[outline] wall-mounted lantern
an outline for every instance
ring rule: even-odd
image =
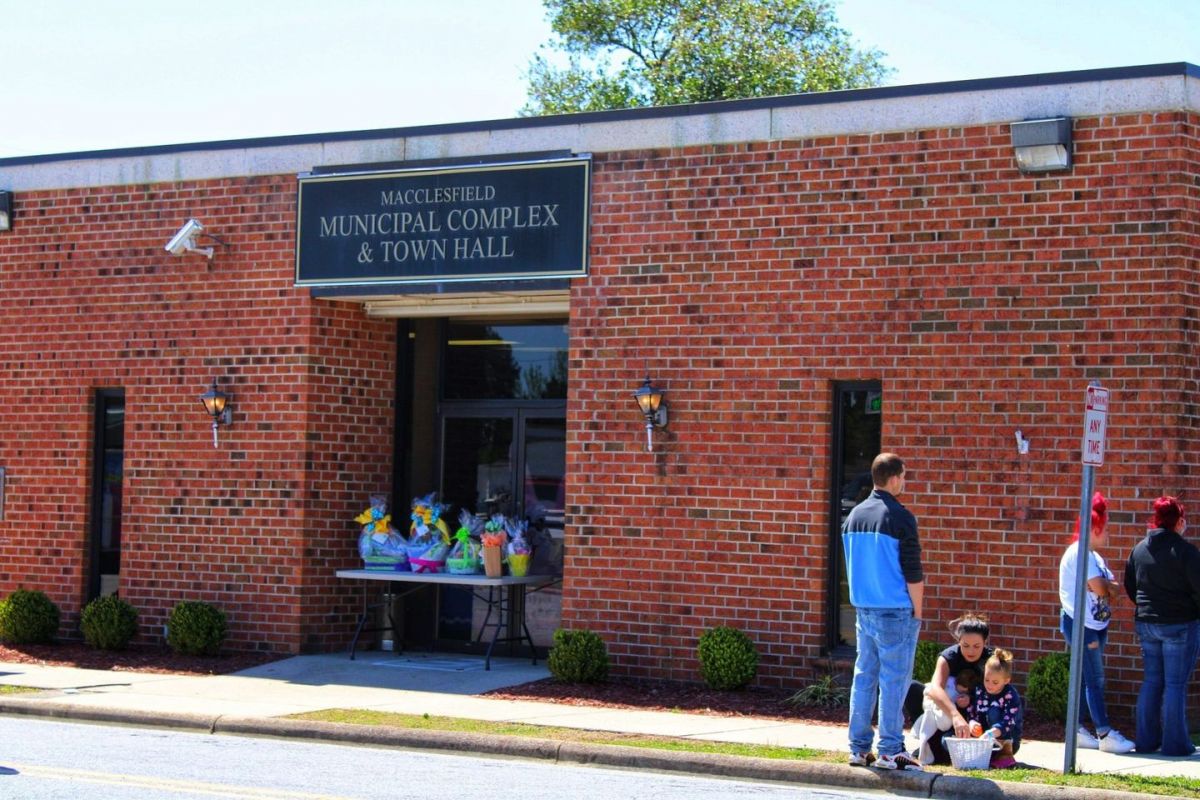
[[[227,394],[218,390],[216,379],[214,378],[208,391],[200,396],[201,401],[212,420],[213,444],[214,448],[218,448],[218,427],[223,424],[230,425],[232,420],[231,409],[228,405],[230,398]]]
[[[652,435],[654,427],[665,428],[668,420],[667,408],[663,400],[665,391],[653,385],[648,374],[644,383],[634,394],[635,399],[645,419],[648,451],[652,451]]]

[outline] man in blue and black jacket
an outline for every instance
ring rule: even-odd
[[[874,459],[871,472],[875,490],[849,513],[841,531],[851,603],[856,609],[857,652],[850,701],[849,740],[852,766],[872,766],[883,769],[922,769],[920,763],[905,752],[903,734],[903,701],[911,680],[914,655],[920,627],[924,587],[920,545],[915,517],[895,497],[904,491],[904,462],[894,453],[882,453]],[[874,735],[870,720],[878,698],[879,757],[872,754]]]

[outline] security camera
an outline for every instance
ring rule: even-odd
[[[211,259],[213,255],[213,248],[198,248],[195,243],[195,236],[204,233],[204,226],[197,220],[193,218],[187,221],[172,237],[165,246],[165,250],[174,255],[181,255],[187,252],[196,252],[204,254]]]

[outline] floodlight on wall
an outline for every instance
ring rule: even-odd
[[[0,232],[5,232],[11,230],[13,217],[12,207],[13,199],[13,193],[10,191],[0,191]]]
[[[214,448],[218,448],[218,425],[230,425],[232,420],[231,410],[229,406],[230,396],[218,389],[215,377],[211,383],[211,388],[199,398],[212,420],[213,444]]]
[[[1063,170],[1071,168],[1072,150],[1071,134],[1072,122],[1067,116],[1011,123],[1010,128],[1012,145],[1020,172],[1029,173]]]
[[[652,451],[652,434],[655,427],[665,428],[668,420],[667,408],[663,400],[665,391],[653,385],[648,374],[644,383],[633,395],[645,419],[647,442],[647,451]]]
[[[207,232],[204,227],[198,220],[191,218],[176,232],[166,244],[164,249],[174,255],[182,255],[188,252],[201,253],[211,260],[214,254],[214,247],[198,247],[196,243],[197,236],[203,236],[220,244],[225,245],[224,241],[212,234]]]

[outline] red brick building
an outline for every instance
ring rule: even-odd
[[[1112,391],[1106,458],[1096,477],[1114,512],[1105,556],[1118,567],[1142,532],[1153,497],[1170,492],[1190,502],[1200,446],[1196,415],[1200,150],[1197,67],[1176,64],[605,113],[0,160],[0,191],[11,192],[12,230],[0,233],[0,466],[5,472],[0,539],[0,594],[22,586],[44,590],[65,610],[62,636],[76,636],[78,611],[93,595],[116,588],[142,612],[142,638],[155,641],[169,608],[184,598],[212,601],[230,614],[231,646],[284,653],[344,648],[353,632],[360,592],[332,574],[358,564],[355,517],[371,493],[390,493],[402,517],[409,497],[437,489],[458,502],[547,512],[564,548],[561,624],[600,632],[620,673],[696,679],[695,640],[709,625],[737,625],[759,645],[761,682],[794,686],[853,636],[840,597],[838,524],[879,448],[901,452],[910,468],[905,501],[920,520],[932,620],[976,608],[992,615],[995,642],[1015,650],[1022,674],[1036,655],[1063,649],[1057,629],[1057,563],[1080,507],[1083,390],[1094,379]],[[586,166],[589,196],[577,224],[588,238],[580,273],[421,275],[403,282],[306,283],[297,268],[300,175],[329,178],[441,170],[468,177],[495,164],[537,165],[565,160]],[[1069,168],[1023,173],[1016,160],[1013,123],[1067,118]],[[1116,608],[1109,657],[1116,700],[1129,705],[1140,668],[1128,602]],[[647,375],[667,391],[669,426],[653,433],[653,451],[631,396]],[[198,397],[213,381],[232,395],[233,420],[216,446]],[[167,253],[163,244],[191,217],[216,236],[213,256]],[[480,388],[497,351],[524,388]],[[454,639],[463,623],[443,608],[431,637]],[[561,612],[555,601],[539,611],[552,628]],[[947,639],[938,622],[922,638]]]

